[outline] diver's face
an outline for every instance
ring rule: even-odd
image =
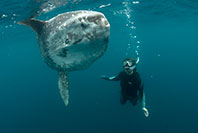
[[[133,74],[133,70],[135,69],[135,65],[131,64],[133,63],[129,61],[125,61],[123,64],[123,68],[125,72],[129,75]]]

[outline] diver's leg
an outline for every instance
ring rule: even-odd
[[[132,97],[130,100],[130,101],[133,106],[137,105],[138,97]]]
[[[127,97],[122,94],[121,94],[120,98],[120,102],[122,105],[126,104],[127,100]]]

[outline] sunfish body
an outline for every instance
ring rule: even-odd
[[[90,65],[104,54],[107,48],[109,39],[110,29],[110,25],[104,15],[101,13],[93,11],[73,11],[71,12],[63,13],[47,21],[42,21],[32,18],[28,20],[19,22],[20,23],[31,27],[37,33],[37,37],[42,57],[48,66],[53,69],[59,72],[59,79],[58,84],[61,96],[66,106],[68,105],[69,99],[68,80],[67,76],[70,71],[80,70],[88,68]]]

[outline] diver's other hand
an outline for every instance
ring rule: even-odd
[[[145,116],[146,117],[150,116],[149,115],[148,109],[144,107],[142,109]]]
[[[100,77],[105,80],[109,80],[109,78],[107,76],[104,75],[100,76]]]

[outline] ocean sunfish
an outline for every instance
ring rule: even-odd
[[[93,11],[79,10],[80,11],[65,12],[67,13],[60,14],[53,18],[47,21],[43,21],[37,20],[33,18],[23,21],[19,22],[19,24],[23,24],[28,26],[32,28],[37,34],[37,38],[40,49],[41,54],[46,64],[51,68],[59,72],[59,76],[58,85],[61,96],[66,106],[68,105],[69,100],[68,77],[68,73],[72,71],[78,70],[82,70],[87,68],[99,58],[104,54],[107,48],[109,39],[110,31],[110,25],[107,19],[102,13]]]

